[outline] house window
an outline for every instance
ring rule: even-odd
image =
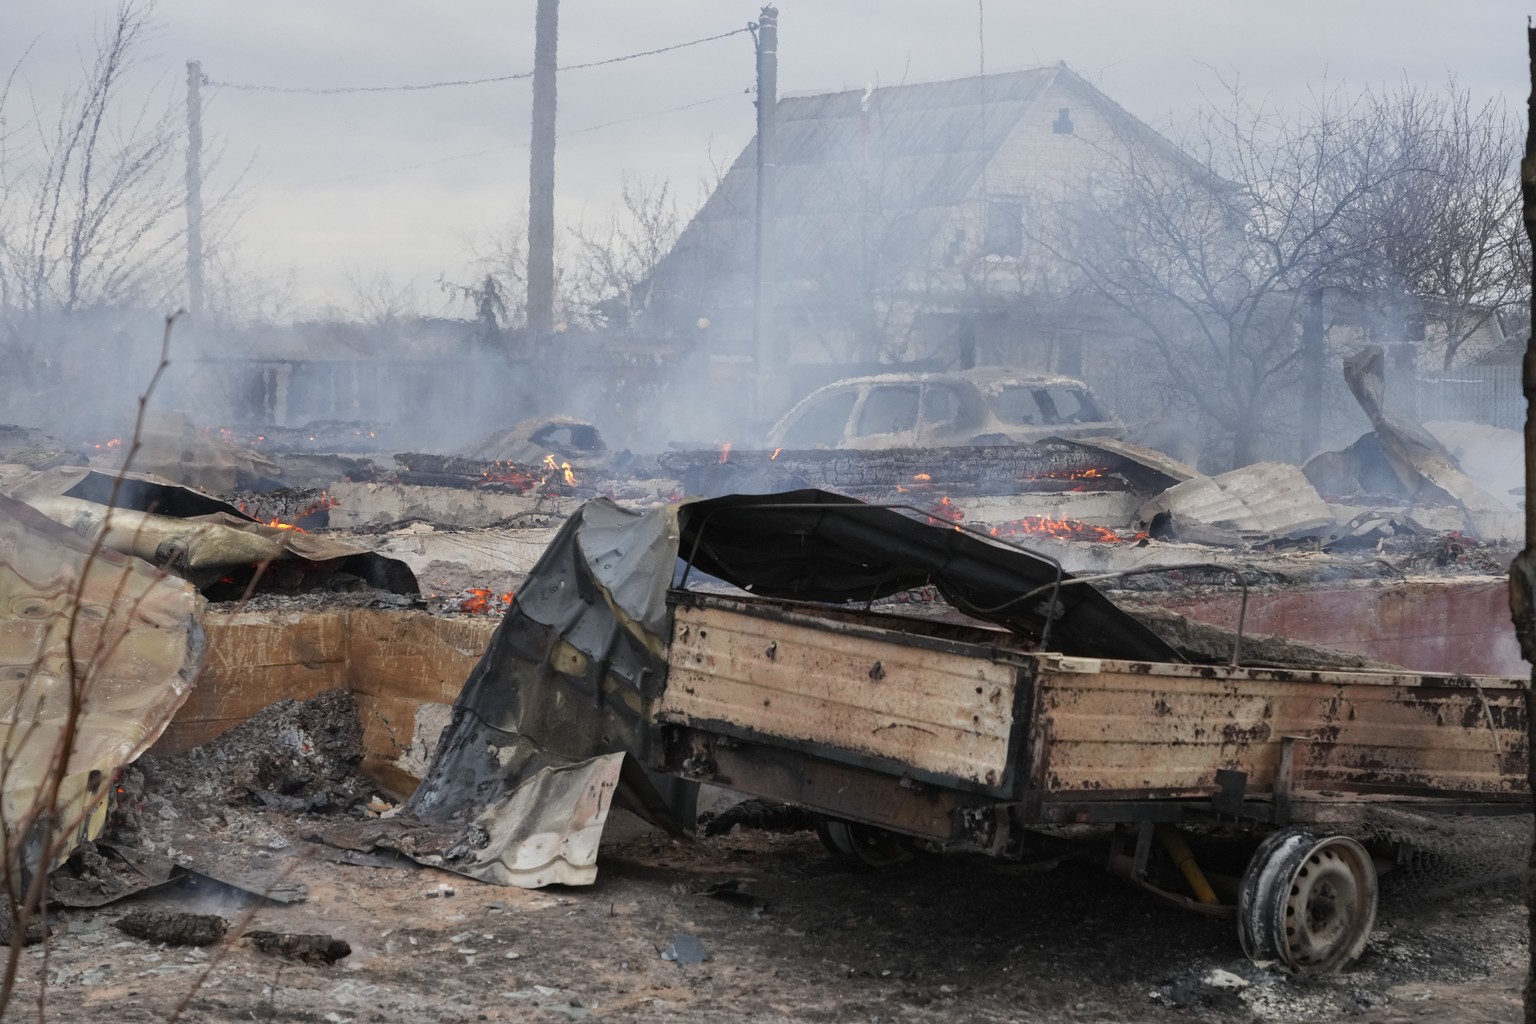
[[[1023,248],[1022,204],[1014,201],[988,200],[987,205],[983,255],[1011,257],[1021,256]]]
[[[1065,134],[1069,135],[1074,133],[1074,126],[1070,114],[1070,109],[1066,107],[1061,107],[1059,111],[1057,119],[1053,122],[1052,127],[1053,132],[1057,134]]]

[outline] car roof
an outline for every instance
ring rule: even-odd
[[[1033,387],[1069,387],[1087,389],[1087,385],[1079,379],[1057,375],[1024,373],[1003,367],[988,367],[968,370],[906,373],[897,372],[838,379],[815,390],[837,387],[853,387],[873,384],[934,383],[964,381],[984,387],[988,385],[999,386],[1010,384]]]

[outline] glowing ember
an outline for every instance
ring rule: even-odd
[[[512,487],[519,493],[525,492],[543,481],[528,470],[521,469],[509,462],[495,461],[491,467],[482,471],[482,485],[500,485]]]
[[[1107,487],[1111,488],[1124,483],[1124,478],[1103,467],[1087,467],[1078,469],[1062,468],[1020,478],[1021,485],[1056,485],[1061,489],[1077,491]],[[1074,484],[1077,486],[1062,486]]]
[[[946,496],[941,498],[939,502],[928,514],[932,517],[951,523],[958,523],[964,519],[964,511],[953,503]]]
[[[466,596],[460,601],[459,611],[469,613],[485,613],[500,609],[493,605],[493,591],[487,588],[471,588],[465,591]],[[502,606],[509,606],[514,598],[514,592],[508,591],[494,598]]]
[[[1007,537],[1042,535],[1064,540],[1120,543],[1126,540],[1110,529],[1074,520],[1065,520],[1036,516],[1027,516],[1021,519],[1005,523],[991,529],[992,536]]]
[[[924,483],[931,482],[932,479],[931,474],[925,473],[920,473],[913,476],[914,482]]]
[[[103,451],[112,450],[121,447],[123,441],[119,438],[114,438],[104,443],[96,444],[92,446],[94,450],[99,450]]]
[[[1103,469],[1096,467],[1072,470],[1068,469],[1056,470],[1034,475],[1027,478],[1029,480],[1081,480],[1102,478],[1108,475]]]

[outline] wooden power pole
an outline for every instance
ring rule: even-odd
[[[527,290],[528,328],[535,338],[551,334],[554,327],[554,207],[558,0],[537,0],[532,98],[532,117],[528,243]]]
[[[755,143],[756,195],[754,268],[754,312],[753,333],[757,380],[753,412],[756,419],[764,420],[782,410],[777,409],[780,387],[778,383],[785,369],[782,348],[777,342],[774,322],[775,300],[771,278],[773,270],[773,229],[775,186],[775,129],[777,94],[777,9],[766,5],[761,10],[757,33],[756,94],[757,133]]]

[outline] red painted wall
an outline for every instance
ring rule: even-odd
[[[1510,620],[1506,580],[1493,578],[1461,579],[1389,583],[1349,584],[1331,588],[1250,592],[1245,632],[1280,635],[1352,651],[1418,671],[1528,677],[1531,668],[1521,657]],[[1158,604],[1195,620],[1235,628],[1240,603],[1237,593],[1202,595],[1165,595]]]

